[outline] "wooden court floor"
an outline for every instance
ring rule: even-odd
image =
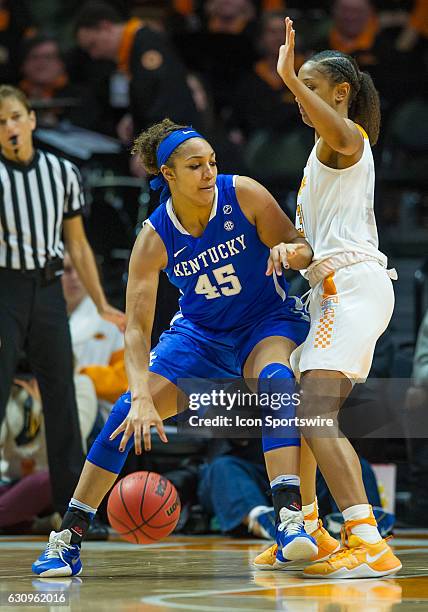
[[[251,561],[267,544],[259,540],[233,540],[220,537],[171,537],[161,543],[140,547],[117,540],[86,544],[83,553],[84,571],[80,578],[38,579],[30,573],[31,564],[42,548],[44,540],[40,538],[0,537],[0,610],[62,610],[89,611],[158,612],[174,610],[212,612],[278,610],[289,612],[351,612],[428,611],[428,532],[400,531],[392,542],[403,563],[402,571],[395,578],[346,581],[304,579],[297,569],[280,572],[255,572],[251,567]],[[12,606],[7,600],[9,593],[39,594],[46,597],[53,593],[65,593],[70,605],[24,606],[16,603]]]

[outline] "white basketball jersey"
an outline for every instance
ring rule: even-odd
[[[364,149],[361,159],[351,167],[342,170],[329,168],[318,160],[316,153],[318,140],[309,156],[297,198],[296,227],[304,235],[314,251],[313,262],[323,260],[342,252],[365,254],[377,259],[384,267],[387,263],[387,257],[378,250],[378,237],[374,212],[374,162],[368,135],[360,128],[364,138]]]

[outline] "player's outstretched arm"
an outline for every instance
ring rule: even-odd
[[[297,77],[294,66],[294,55],[295,33],[292,20],[287,17],[285,21],[285,43],[280,47],[277,68],[278,73],[304,109],[318,135],[331,149],[345,156],[356,155],[363,147],[363,138],[355,124],[349,119],[341,116],[312,90],[309,85],[303,82]],[[346,88],[349,84],[343,83],[342,94],[346,96]]]
[[[312,259],[313,253],[309,244],[299,233],[291,221],[281,208],[269,191],[256,181],[248,177],[239,176],[236,183],[236,194],[242,210],[249,221],[256,226],[260,240],[271,249],[283,242],[287,247],[287,267],[298,270],[307,268]],[[274,269],[269,270],[269,263],[267,273],[271,274]],[[278,267],[281,274],[281,262]]]
[[[145,450],[151,450],[150,427],[155,426],[162,441],[167,442],[162,421],[154,405],[149,389],[148,375],[151,335],[153,323],[160,270],[167,265],[167,253],[160,236],[147,224],[141,231],[135,243],[130,260],[126,300],[127,325],[125,335],[125,362],[131,396],[131,408],[125,420],[111,435],[111,440],[124,431],[119,448],[123,452],[130,437],[134,434],[136,454],[142,454],[141,441],[143,436]]]

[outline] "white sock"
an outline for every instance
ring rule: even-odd
[[[300,487],[300,477],[296,475],[284,474],[286,475],[280,475],[271,481],[270,480],[270,485],[271,489],[275,486],[279,485],[280,484],[285,484],[291,486],[295,486]]]
[[[359,537],[365,541],[372,544],[376,543],[382,540],[382,538],[376,526],[368,524],[360,524],[351,528],[351,533]],[[342,512],[345,522],[349,521],[362,519],[370,517],[371,508],[369,504],[360,504],[349,507]]]
[[[304,516],[304,521],[305,529],[306,533],[311,534],[318,529],[318,509],[317,498],[315,498],[315,501],[310,504],[306,505],[302,505],[302,509]],[[307,519],[306,517],[314,513],[316,513],[316,519]]]
[[[75,508],[80,509],[90,514],[95,515],[97,511],[97,508],[93,508],[86,504],[74,498],[72,498],[69,504],[69,508]]]

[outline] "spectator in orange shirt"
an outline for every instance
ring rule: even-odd
[[[374,45],[375,40],[379,30],[379,20],[374,8],[369,0],[336,0],[333,7],[333,23],[329,33],[329,42],[328,47],[349,54],[359,53],[359,63],[367,64],[371,62],[370,51]]]
[[[320,39],[316,44],[317,49],[332,48],[354,56],[361,69],[369,72],[374,80],[381,96],[383,120],[387,120],[388,112],[398,105],[403,99],[408,97],[409,90],[415,96],[424,91],[426,68],[424,64],[424,55],[419,46],[414,48],[412,53],[402,53],[397,47],[397,39],[400,29],[393,23],[382,27],[381,20],[371,0],[335,0],[332,11],[332,26],[326,39]]]

